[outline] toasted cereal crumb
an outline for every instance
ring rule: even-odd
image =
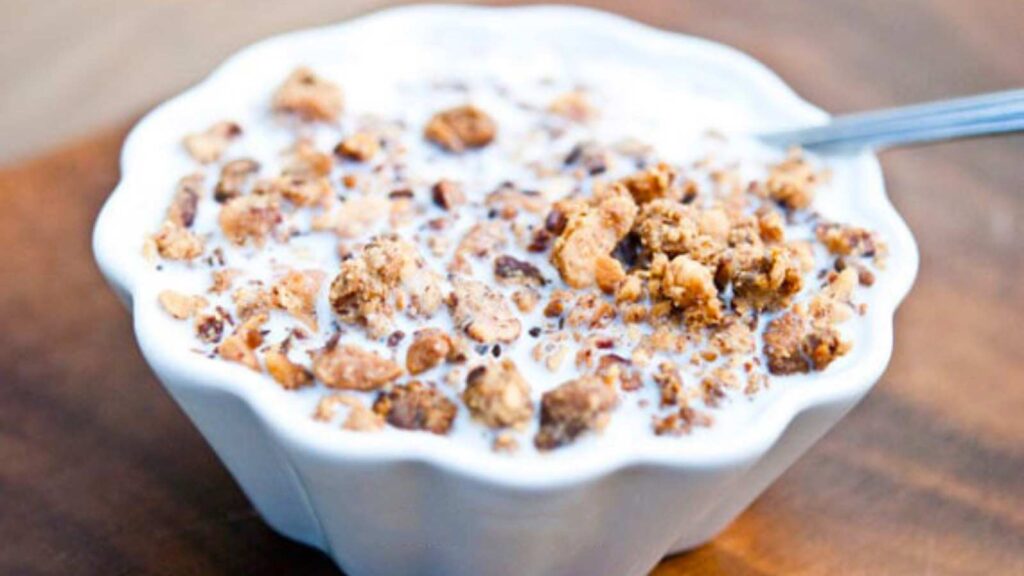
[[[158,296],[159,303],[170,315],[176,319],[183,320],[192,317],[202,310],[208,305],[208,301],[204,298],[200,296],[188,295],[171,290],[162,290]]]
[[[454,181],[445,179],[441,179],[433,185],[431,190],[432,194],[432,200],[437,206],[450,211],[464,204],[466,200],[464,193],[460,184]]]
[[[302,365],[292,362],[287,355],[287,351],[284,346],[279,345],[269,348],[264,354],[264,363],[269,374],[286,390],[293,390],[313,384],[313,374]]]
[[[477,281],[457,278],[454,284],[455,289],[449,299],[449,305],[455,325],[473,339],[481,343],[511,342],[518,338],[521,331],[521,325],[508,306],[502,294]]]
[[[194,320],[194,327],[197,337],[203,342],[209,344],[215,344],[221,340],[226,322],[230,324],[231,318],[222,308],[216,307],[213,312],[198,314]]]
[[[338,144],[334,150],[336,154],[347,159],[359,162],[365,162],[371,160],[378,152],[380,148],[380,142],[378,137],[372,133],[364,132],[356,132],[343,140]]]
[[[437,390],[434,386],[417,381],[412,381],[407,384],[394,386],[390,391],[380,393],[373,405],[374,412],[384,417],[390,425],[408,430],[422,430],[441,435],[447,434],[451,429],[457,410],[457,406]]]
[[[679,404],[683,396],[683,380],[677,366],[671,362],[661,362],[658,367],[658,371],[652,376],[660,391],[660,403],[661,407]]]
[[[492,446],[492,450],[497,453],[512,454],[516,453],[519,449],[519,443],[513,434],[506,431],[498,433],[495,437]]]
[[[494,140],[496,132],[496,125],[489,115],[481,109],[471,105],[465,105],[440,112],[433,116],[425,127],[424,134],[426,138],[451,152],[460,153],[469,148],[478,148],[486,146]]]
[[[546,284],[547,282],[538,268],[529,262],[520,260],[508,255],[501,255],[496,258],[494,262],[494,273],[499,282],[505,284],[516,284],[525,286],[540,287]]]
[[[821,179],[821,175],[815,172],[803,157],[799,149],[793,149],[788,158],[780,163],[770,167],[769,174],[766,184],[767,191],[770,197],[787,209],[791,210],[807,208],[813,200],[815,188]]]
[[[336,121],[340,115],[343,107],[343,96],[340,88],[333,83],[319,76],[308,67],[299,67],[290,74],[274,95],[272,105],[275,112],[291,113],[307,121]]]
[[[213,294],[222,294],[230,290],[236,278],[243,273],[237,269],[228,268],[221,270],[216,270],[211,272],[212,281],[211,286],[208,291]]]
[[[198,236],[189,230],[170,221],[165,221],[158,232],[151,237],[158,253],[163,259],[189,261],[194,260],[202,255],[205,249],[204,241]]]
[[[619,242],[629,231],[637,214],[637,207],[630,195],[620,188],[586,204],[579,203],[563,205],[567,220],[564,229],[555,241],[550,260],[559,271],[564,281],[574,288],[587,288],[596,282],[597,262],[600,257],[609,255]]]
[[[600,430],[608,423],[611,411],[617,403],[617,395],[614,389],[607,386],[597,377],[583,377],[567,382],[543,394],[541,402],[540,428],[533,441],[539,450],[548,451],[571,443],[579,436],[589,430]]]
[[[374,432],[383,429],[385,422],[382,416],[367,408],[359,398],[346,393],[334,393],[325,396],[319,401],[313,415],[314,419],[320,421],[330,421],[335,417],[338,406],[346,406],[349,410],[341,428],[346,430],[364,432]]]
[[[214,189],[214,199],[218,202],[223,203],[229,200],[243,195],[245,187],[251,178],[259,172],[260,164],[254,160],[246,158],[229,161],[221,168],[220,177]]]
[[[679,436],[688,434],[692,431],[694,427],[710,427],[713,423],[713,418],[708,414],[696,410],[689,406],[682,406],[678,411],[673,412],[662,418],[654,417],[652,427],[655,434],[660,436],[665,435]]]
[[[233,333],[222,341],[217,348],[218,355],[226,360],[242,364],[255,371],[260,372],[260,366],[255,351],[263,342],[262,326],[269,320],[265,314],[260,314],[249,318],[239,325]]]
[[[308,326],[312,330],[317,330],[316,306],[317,296],[326,274],[319,270],[310,270],[300,271],[294,270],[289,272],[272,286],[270,293],[272,302],[274,306],[287,312]]]
[[[240,124],[229,121],[221,121],[214,124],[202,132],[187,135],[183,141],[184,146],[193,159],[203,164],[207,164],[218,161],[231,142],[243,134]]]
[[[517,290],[512,293],[511,297],[518,310],[524,313],[531,313],[536,307],[540,298],[539,292],[531,289],[527,288]]]
[[[548,106],[548,111],[556,115],[566,118],[575,122],[587,122],[593,119],[597,116],[598,111],[590,102],[586,93],[580,90],[575,90],[563,94],[555,98]]]
[[[417,375],[431,369],[447,359],[451,359],[455,350],[451,337],[440,329],[432,328],[426,328],[417,331],[406,353],[406,368],[411,375]]]
[[[166,220],[181,228],[191,228],[197,212],[199,200],[203,194],[202,189],[204,178],[203,174],[197,173],[186,176],[179,180],[172,202],[168,209]]]
[[[313,353],[313,374],[328,387],[364,391],[377,389],[395,380],[403,374],[402,368],[396,363],[373,352],[352,344],[337,344],[327,346]]]
[[[530,398],[530,387],[521,375],[513,361],[507,358],[500,361],[492,361],[474,368],[467,374],[466,387],[462,394],[462,398],[473,417],[492,428],[525,426],[533,414],[533,407]]]
[[[681,197],[682,193],[681,189],[673,189],[672,185],[676,176],[676,171],[670,166],[664,163],[659,164],[628,176],[620,181],[630,193],[637,204],[641,205],[656,199],[676,196]]]
[[[262,246],[268,237],[283,219],[277,199],[271,196],[241,196],[230,200],[222,207],[219,216],[219,224],[223,233],[233,244],[241,246],[251,242],[258,247]]]

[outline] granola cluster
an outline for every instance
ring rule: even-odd
[[[552,93],[549,81],[537,83],[545,98],[528,102],[503,85],[491,85],[486,108],[462,82],[432,84],[417,95],[437,104],[424,116],[357,113],[346,108],[340,85],[308,68],[299,68],[269,95],[266,120],[293,135],[293,143],[270,155],[246,144],[262,127],[224,119],[183,136],[190,167],[171,187],[168,211],[145,242],[144,252],[159,273],[203,278],[205,289],[167,287],[157,298],[160,306],[194,336],[195,351],[266,374],[284,390],[313,392],[312,418],[362,433],[403,430],[450,436],[469,429],[486,434],[495,452],[516,452],[524,443],[546,453],[607,430],[621,411],[642,410],[654,436],[680,436],[714,425],[714,412],[743,396],[752,396],[786,376],[824,371],[854,346],[841,324],[866,311],[854,298],[873,283],[885,260],[885,243],[870,230],[825,219],[813,210],[815,195],[829,193],[829,174],[798,150],[756,158],[704,157],[683,161],[659,156],[654,147],[634,138],[603,142],[595,129],[606,117],[593,94],[578,86]],[[730,149],[723,136],[707,135],[703,141],[721,153]]]

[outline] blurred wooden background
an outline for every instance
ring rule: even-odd
[[[0,0],[0,165],[0,196],[5,200],[0,215],[0,314],[6,325],[0,348],[0,574],[334,574],[326,557],[276,536],[260,521],[214,456],[159,386],[136,351],[129,318],[104,285],[93,265],[88,238],[98,207],[117,180],[117,154],[126,128],[139,113],[202,77],[231,52],[267,34],[339,20],[389,3],[380,1],[162,0]],[[889,152],[882,156],[892,197],[915,233],[923,253],[918,283],[897,316],[894,359],[872,394],[711,545],[665,561],[654,574],[1024,574],[1024,209],[1024,136],[1011,136]],[[809,100],[837,112],[1024,85],[1024,3],[1020,0],[636,0],[592,3],[655,25],[719,40],[747,51],[771,66]]]

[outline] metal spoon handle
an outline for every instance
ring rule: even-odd
[[[821,151],[848,151],[866,148],[885,148],[966,137],[1024,131],[1024,90],[1012,90],[969,97],[834,117],[830,123],[816,127],[763,134],[760,139],[771,144],[781,146],[797,145]]]

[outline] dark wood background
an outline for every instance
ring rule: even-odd
[[[897,317],[895,355],[887,374],[871,395],[714,542],[694,552],[666,560],[654,574],[1024,574],[1024,160],[1024,136],[1012,136],[889,152],[882,156],[892,196],[917,236],[923,255],[918,283]],[[5,326],[0,341],[0,574],[334,574],[327,557],[274,535],[258,518],[218,461],[152,376],[136,350],[129,319],[95,270],[89,244],[91,225],[104,198],[117,180],[116,156],[127,127],[125,123],[0,172],[0,314]],[[647,0],[599,5],[657,25],[733,44],[766,62],[809,99],[837,112],[1024,85],[1024,3],[1019,0],[715,1]]]

